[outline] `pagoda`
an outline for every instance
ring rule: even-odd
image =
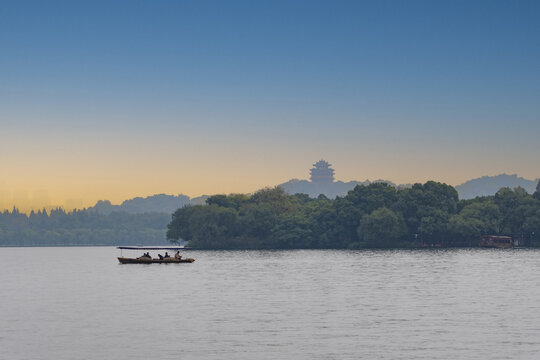
[[[334,169],[330,168],[331,164],[324,160],[321,160],[312,165],[315,166],[310,170],[311,178],[311,182],[316,183],[332,183],[334,180]]]

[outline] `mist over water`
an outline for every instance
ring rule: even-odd
[[[439,250],[348,251],[314,250],[288,251],[194,251],[184,254],[197,260],[192,264],[154,265],[119,265],[115,257],[120,254],[115,248],[0,248],[4,266],[0,276],[2,287],[0,303],[0,358],[5,359],[200,359],[398,359],[537,359],[540,355],[540,274],[539,250],[526,249],[506,250],[467,249]]]

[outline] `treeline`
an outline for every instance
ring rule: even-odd
[[[203,249],[279,249],[302,248],[376,248],[432,246],[476,246],[482,234],[518,235],[528,238],[540,235],[540,192],[531,195],[521,188],[501,188],[496,195],[460,201],[454,188],[445,184],[430,181],[424,184],[416,184],[410,188],[399,190],[385,183],[377,183],[366,186],[357,186],[345,196],[331,200],[322,195],[315,199],[303,194],[287,195],[281,188],[265,189],[250,196],[241,194],[211,196],[207,200],[207,205],[188,206],[177,210],[168,226],[167,237],[172,241],[187,240],[190,246]]]
[[[15,208],[11,211],[0,212],[0,246],[61,246],[84,245],[163,245],[166,241],[165,236],[167,224],[170,220],[170,214],[164,213],[129,214],[124,212],[113,212],[106,215],[87,210],[78,210],[67,212],[60,208],[49,211],[44,210],[32,212],[28,215],[20,212]]]

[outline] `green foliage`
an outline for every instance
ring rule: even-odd
[[[445,184],[430,181],[424,184],[415,184],[410,189],[397,190],[388,184],[378,183],[367,186],[358,186],[345,196],[331,200],[323,196],[313,199],[304,194],[287,195],[279,188],[264,189],[250,196],[242,195],[218,195],[208,198],[207,205],[186,207],[176,211],[169,226],[168,237],[173,241],[186,240],[194,247],[212,249],[248,249],[395,247],[417,246],[422,244],[448,246],[470,244],[477,244],[480,236],[484,234],[514,235],[523,234],[540,234],[540,201],[520,189],[502,189],[494,196],[459,201],[456,189]]]
[[[228,208],[233,208],[237,210],[241,207],[240,206],[246,202],[249,197],[243,194],[233,194],[228,196],[224,195],[216,195],[208,197],[206,201],[207,205],[215,205]]]
[[[435,244],[445,244],[447,239],[447,235],[449,231],[449,225],[450,215],[449,213],[439,209],[434,209],[428,214],[427,214],[421,218],[419,227],[418,228],[418,232],[423,235],[423,239],[424,243]]]
[[[0,213],[0,246],[60,246],[83,245],[134,245],[138,244],[151,245],[161,245],[165,243],[165,228],[171,217],[165,213],[130,214],[122,212],[113,212],[107,215],[99,214],[95,211],[81,210],[66,213],[62,208],[52,210],[48,213],[44,210],[35,212],[33,211],[28,215],[21,213],[16,209]]]
[[[372,213],[373,211],[382,207],[390,207],[397,201],[398,195],[395,188],[385,183],[373,183],[367,186],[358,185],[351,191],[350,191],[346,197],[355,207],[365,213]]]
[[[322,195],[314,199],[304,194],[286,195],[281,188],[267,188],[250,195],[239,194],[210,196],[205,205],[186,206],[175,211],[171,216],[162,213],[134,214],[115,212],[105,215],[86,210],[67,213],[61,209],[32,212],[27,216],[16,209],[0,213],[0,246],[17,245],[104,245],[163,244],[165,237],[173,242],[188,241],[191,246],[202,249],[253,249],[407,247],[425,244],[430,245],[452,246],[478,243],[479,236],[486,234],[519,236],[540,238],[540,200],[537,193],[530,195],[520,188],[513,189],[503,188],[494,196],[459,201],[455,189],[447,185],[431,181],[424,184],[415,184],[411,188],[400,190],[383,183],[356,187],[345,196],[331,200]]]
[[[494,200],[488,198],[483,201],[468,201],[468,205],[465,205],[458,214],[452,216],[449,222],[449,231],[455,237],[461,238],[465,241],[469,242],[480,237],[483,234],[500,234],[501,230],[500,226],[501,220],[501,213],[498,206],[492,201]]]
[[[520,233],[524,230],[523,226],[528,212],[529,214],[534,206],[535,201],[523,188],[519,187],[515,189],[505,188],[500,189],[496,194],[493,201],[498,205],[501,213],[501,231],[508,233]]]
[[[398,200],[392,208],[402,213],[409,232],[411,234],[417,234],[422,232],[422,230],[429,226],[428,223],[434,221],[435,219],[430,220],[426,219],[422,222],[423,217],[433,217],[437,210],[441,211],[448,214],[455,214],[457,210],[458,198],[457,191],[452,187],[448,185],[431,181],[424,184],[414,184],[411,188],[400,191]],[[424,228],[420,228],[423,222]]]
[[[210,205],[201,207],[200,211],[196,211],[190,221],[190,226],[191,236],[190,243],[194,246],[200,248],[219,248],[226,244],[226,240],[234,236],[236,217],[236,211],[231,208],[225,208],[214,205]]]
[[[309,220],[300,213],[295,213],[287,212],[279,216],[275,225],[271,230],[270,239],[270,247],[279,248],[312,248],[312,231]]]
[[[382,207],[375,210],[370,214],[363,217],[358,228],[358,233],[362,243],[369,247],[394,247],[406,233],[406,227],[402,215],[395,212],[385,207]]]

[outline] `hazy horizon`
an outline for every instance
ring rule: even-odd
[[[248,193],[295,178],[307,179],[310,165],[322,157],[332,163],[339,181],[386,179],[401,184],[435,180],[455,186],[473,178],[508,173],[531,179],[540,178],[539,146],[540,120],[540,3],[533,1],[461,1],[443,2],[421,1],[278,1],[266,2],[232,1],[134,2],[130,1],[56,2],[27,1],[0,4],[0,80],[0,207],[38,208],[48,203],[69,207],[89,207],[102,198],[117,203],[135,197],[163,193],[196,196],[219,193]]]
[[[277,184],[273,184],[259,187],[249,191],[216,192],[214,193],[209,192],[197,194],[186,194],[185,192],[179,191],[168,193],[164,191],[146,194],[137,194],[123,198],[112,200],[108,198],[102,197],[92,200],[84,201],[82,197],[78,198],[68,199],[62,203],[53,203],[50,199],[53,197],[45,190],[38,191],[31,194],[17,193],[10,197],[8,193],[0,193],[4,197],[0,197],[0,211],[5,210],[10,210],[14,207],[20,211],[28,213],[33,210],[36,211],[44,209],[48,210],[58,208],[62,208],[68,211],[76,209],[84,209],[94,206],[99,201],[109,201],[113,205],[121,205],[124,201],[136,198],[144,198],[157,195],[163,195],[172,196],[185,195],[192,199],[208,195],[223,194],[244,193],[249,194],[265,188],[277,186],[286,182],[286,181]],[[540,178],[531,179],[527,179],[516,174],[503,174],[493,175],[485,175],[473,179],[469,179],[457,185],[449,184],[455,187],[468,181],[485,177],[494,177],[506,175],[509,176],[515,176],[519,179],[523,179],[531,181],[540,180]],[[393,181],[389,179],[376,178],[368,179],[354,179],[345,181],[336,177],[335,182],[341,181],[345,182],[354,181],[375,181],[380,180]],[[408,183],[394,183],[397,185],[404,185],[416,183],[424,183],[425,181],[412,181]],[[309,180],[309,175],[302,178],[291,178],[287,180]],[[427,179],[427,181],[434,179]]]

